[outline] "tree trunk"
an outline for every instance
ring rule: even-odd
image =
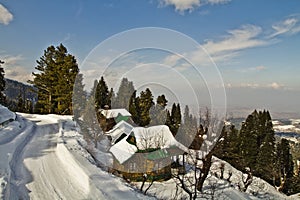
[[[212,155],[211,151],[208,155],[207,154],[203,160],[202,158],[203,165],[200,171],[201,171],[200,175],[197,182],[197,190],[201,192],[202,192],[204,181],[205,181],[207,177],[211,166]]]

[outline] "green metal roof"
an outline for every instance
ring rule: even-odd
[[[161,159],[169,157],[169,154],[166,149],[161,149],[154,151],[147,154],[147,159],[150,160],[154,160]]]

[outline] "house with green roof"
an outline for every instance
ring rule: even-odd
[[[142,181],[145,174],[147,174],[148,179],[153,180],[166,180],[171,178],[171,166],[175,159],[189,150],[187,148],[176,140],[169,129],[169,127],[165,125],[153,126],[145,128],[146,127],[134,127],[125,122],[119,122],[114,128],[105,134],[110,135],[112,144],[111,148],[109,150],[112,154],[114,159],[113,164],[113,169],[123,176],[124,178],[136,181]]]

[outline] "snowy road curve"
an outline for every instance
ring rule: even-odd
[[[74,132],[74,127],[69,127],[65,130],[62,128],[67,121],[72,124],[71,117],[64,117],[52,115],[29,115],[23,114],[19,118],[21,125],[18,132],[8,138],[3,138],[3,145],[0,146],[1,156],[8,161],[7,168],[7,183],[3,198],[6,199],[33,199],[42,200],[65,199],[153,199],[139,193],[120,179],[99,169],[86,159],[87,153],[83,148],[78,147],[78,141],[73,137],[64,138],[62,132]],[[67,145],[77,145],[76,149],[80,149],[80,153],[78,153]]]

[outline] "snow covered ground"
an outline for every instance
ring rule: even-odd
[[[12,113],[5,108],[0,111],[0,116],[12,116],[15,120],[8,123],[0,128],[0,199],[93,199],[155,199],[152,197],[143,195],[136,189],[120,178],[106,172],[97,167],[93,158],[85,149],[87,145],[80,134],[78,134],[76,125],[70,116],[17,114]],[[288,197],[279,193],[271,186],[261,179],[255,178],[246,193],[238,191],[238,184],[243,174],[225,162],[225,166],[224,179],[228,176],[229,172],[233,172],[231,182],[217,178],[216,174],[220,173],[220,163],[225,161],[215,159],[208,179],[205,183],[204,190],[207,193],[214,192],[214,199],[300,199],[298,195]],[[155,182],[148,192],[149,194],[156,195],[158,198],[169,199],[175,196],[176,185],[172,179],[165,182]],[[104,162],[111,160],[111,156],[99,150],[95,157]],[[212,198],[211,193],[203,196],[203,198]],[[179,199],[180,194],[177,194],[176,199]]]
[[[275,130],[277,132],[290,132],[299,133],[300,135],[300,119],[287,119],[285,120],[273,120],[274,131]]]
[[[5,107],[1,105],[0,106],[0,114],[1,112],[0,119],[0,125],[11,120],[14,120],[16,118],[16,114],[12,112],[11,112]]]
[[[295,200],[300,199],[300,193],[292,196],[287,196],[283,194],[278,192],[275,188],[260,178],[254,177],[252,183],[245,192],[240,192],[239,187],[242,183],[242,177],[246,175],[233,167],[228,163],[224,161],[214,157],[210,172],[204,184],[203,190],[203,194],[198,194],[198,199],[206,199],[239,200],[257,200],[262,199],[285,200]],[[156,196],[160,199],[188,199],[188,196],[180,187],[176,193],[176,184],[175,179],[171,179],[165,182],[154,182],[148,191],[148,193]],[[221,164],[225,164],[224,167],[224,175],[223,179],[220,178],[221,172],[220,168]],[[186,175],[192,178],[194,175],[192,171]],[[227,179],[230,173],[232,173],[232,175],[229,182]],[[141,183],[134,183],[137,187],[141,187]],[[147,189],[149,182],[145,187]]]
[[[1,144],[0,149],[0,182],[1,186],[0,193],[0,199],[103,199],[154,199],[140,193],[121,179],[101,170],[97,168],[90,154],[80,145],[78,141],[82,141],[81,135],[76,132],[76,127],[70,116],[42,115],[32,115],[19,113],[16,121],[10,123],[0,129],[0,135],[5,134],[0,139]]]

